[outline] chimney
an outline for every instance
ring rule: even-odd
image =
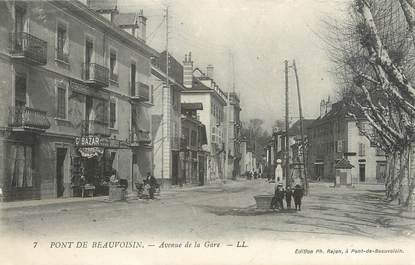
[[[207,67],[207,76],[212,79],[213,79],[214,72],[214,68],[213,65],[209,64]]]
[[[143,15],[143,11],[142,8],[139,12],[138,18],[139,28],[139,38],[141,38],[145,43],[146,41],[146,22],[147,18]]]
[[[330,112],[332,108],[332,104],[330,100],[330,96],[329,96],[326,102],[326,113]]]
[[[185,59],[183,62],[183,83],[184,87],[188,88],[192,88],[193,76],[193,62],[191,56],[191,52],[189,52],[188,56],[186,53],[185,58]]]
[[[323,117],[326,113],[326,105],[325,100],[321,100],[320,105],[320,117]]]

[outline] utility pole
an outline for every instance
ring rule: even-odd
[[[289,185],[289,139],[288,135],[289,125],[289,110],[288,85],[288,62],[289,61],[285,60],[285,109],[285,135],[286,133],[285,140],[285,173],[286,187],[290,186]]]
[[[309,188],[306,170],[306,153],[304,137],[303,124],[302,106],[301,101],[301,96],[299,82],[298,74],[296,66],[295,60],[293,60],[293,65],[296,81],[298,98],[298,102],[300,121],[300,128],[302,148],[302,162],[304,170],[304,171],[305,193],[308,194],[309,192]],[[301,171],[300,169],[300,173],[301,175]]]
[[[161,143],[162,161],[161,172],[162,186],[164,183],[164,152],[164,145],[165,141],[164,131],[164,127],[166,123],[165,116],[166,116],[168,104],[164,104],[165,98],[164,100],[165,94],[164,88],[162,85],[162,116],[161,123],[162,135]],[[169,36],[168,9],[168,5],[165,10],[166,33],[166,48],[165,46],[166,54],[166,90],[168,94],[169,92],[169,59],[168,44]]]

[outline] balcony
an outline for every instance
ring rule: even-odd
[[[108,127],[108,123],[103,121],[93,120],[83,120],[81,124],[81,135],[94,135],[109,136],[111,135],[110,131]]]
[[[9,125],[13,131],[22,131],[29,130],[40,131],[44,131],[50,128],[51,124],[47,118],[47,114],[45,111],[37,110],[32,108],[26,107],[9,107]]]
[[[131,130],[130,133],[130,145],[134,147],[135,146],[149,145],[151,142],[150,132],[142,130]]]
[[[39,65],[45,65],[47,62],[47,42],[40,39],[25,32],[15,32],[10,34],[10,53],[13,59],[21,59],[30,64]]]
[[[86,84],[98,88],[108,87],[109,83],[109,69],[105,67],[95,63],[91,63],[87,64],[86,63],[82,64],[82,78]]]
[[[140,82],[136,82],[135,85],[135,87],[131,89],[132,93],[131,98],[131,100],[141,102],[145,102],[150,100],[150,90],[149,86],[145,84]]]

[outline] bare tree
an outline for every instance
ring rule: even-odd
[[[413,32],[414,10],[413,0],[355,0],[351,6],[347,17],[344,21],[330,20],[325,21],[328,33],[325,39],[331,60],[336,64],[335,71],[339,78],[340,91],[345,101],[351,105],[350,113],[356,120],[363,119],[369,121],[372,129],[362,131],[368,138],[387,154],[390,175],[386,179],[387,196],[392,199],[401,196],[407,205],[413,191],[415,182],[413,176],[408,175],[409,167],[410,144],[413,136],[415,108],[415,90],[411,83],[414,77],[414,36]],[[410,187],[405,192],[404,187]]]

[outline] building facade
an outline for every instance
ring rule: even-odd
[[[183,63],[184,69],[184,74],[183,81],[185,89],[182,92],[182,103],[195,103],[199,102],[203,104],[203,109],[199,114],[201,122],[206,126],[207,140],[208,144],[205,146],[205,150],[208,154],[207,165],[207,175],[206,182],[213,182],[223,179],[224,171],[225,152],[224,147],[224,129],[225,125],[224,121],[225,115],[224,108],[226,105],[226,96],[225,94],[216,83],[213,78],[213,67],[208,67],[207,74],[202,71],[198,68],[193,69],[193,62],[191,57],[191,53],[187,54]]]
[[[353,167],[351,170],[352,180],[352,184],[366,184],[383,183],[386,175],[386,159],[384,153],[380,150],[364,136],[359,128],[370,130],[367,119],[359,118],[357,122],[348,113],[348,106],[342,101],[337,102],[329,105],[322,101],[320,112],[320,117],[313,122],[308,130],[309,148],[308,157],[308,172],[312,179],[324,179],[334,181],[335,175],[335,166],[338,161],[345,157],[348,159]]]
[[[241,124],[240,114],[241,110],[239,97],[234,91],[229,94],[229,107],[225,105],[225,120],[228,120],[228,114],[229,116],[229,121],[224,125],[228,124],[224,128],[224,137],[228,136],[228,143],[229,147],[228,154],[228,172],[227,174],[228,178],[236,179],[235,178],[241,175],[241,170],[240,166],[241,154],[240,146],[241,138],[241,130],[242,122]],[[229,129],[229,132],[227,133],[226,129]]]
[[[138,172],[151,171],[152,157],[151,139],[149,133],[151,122],[149,112],[149,101],[150,56],[158,56],[157,52],[147,46],[143,40],[135,37],[122,30],[111,20],[117,15],[116,8],[95,11],[79,1],[1,1],[0,6],[1,13],[0,34],[0,74],[2,80],[0,122],[1,131],[0,142],[0,184],[5,200],[54,198],[76,196],[77,178],[84,174],[87,182],[96,188],[96,193],[105,192],[105,183],[114,168],[120,178],[135,182]]]
[[[182,174],[182,184],[203,185],[207,175],[206,173],[207,161],[207,153],[202,148],[207,144],[206,127],[199,121],[197,112],[203,110],[203,105],[200,103],[182,103],[181,105],[182,113],[182,133],[180,155]]]
[[[180,150],[181,124],[181,93],[184,89],[183,84],[183,67],[173,56],[169,55],[169,84],[167,88],[166,72],[167,52],[162,52],[159,58],[153,59],[151,82],[153,89],[154,107],[152,113],[152,132],[154,140],[154,176],[161,181],[164,186],[177,185],[181,183],[181,173],[179,152]]]

